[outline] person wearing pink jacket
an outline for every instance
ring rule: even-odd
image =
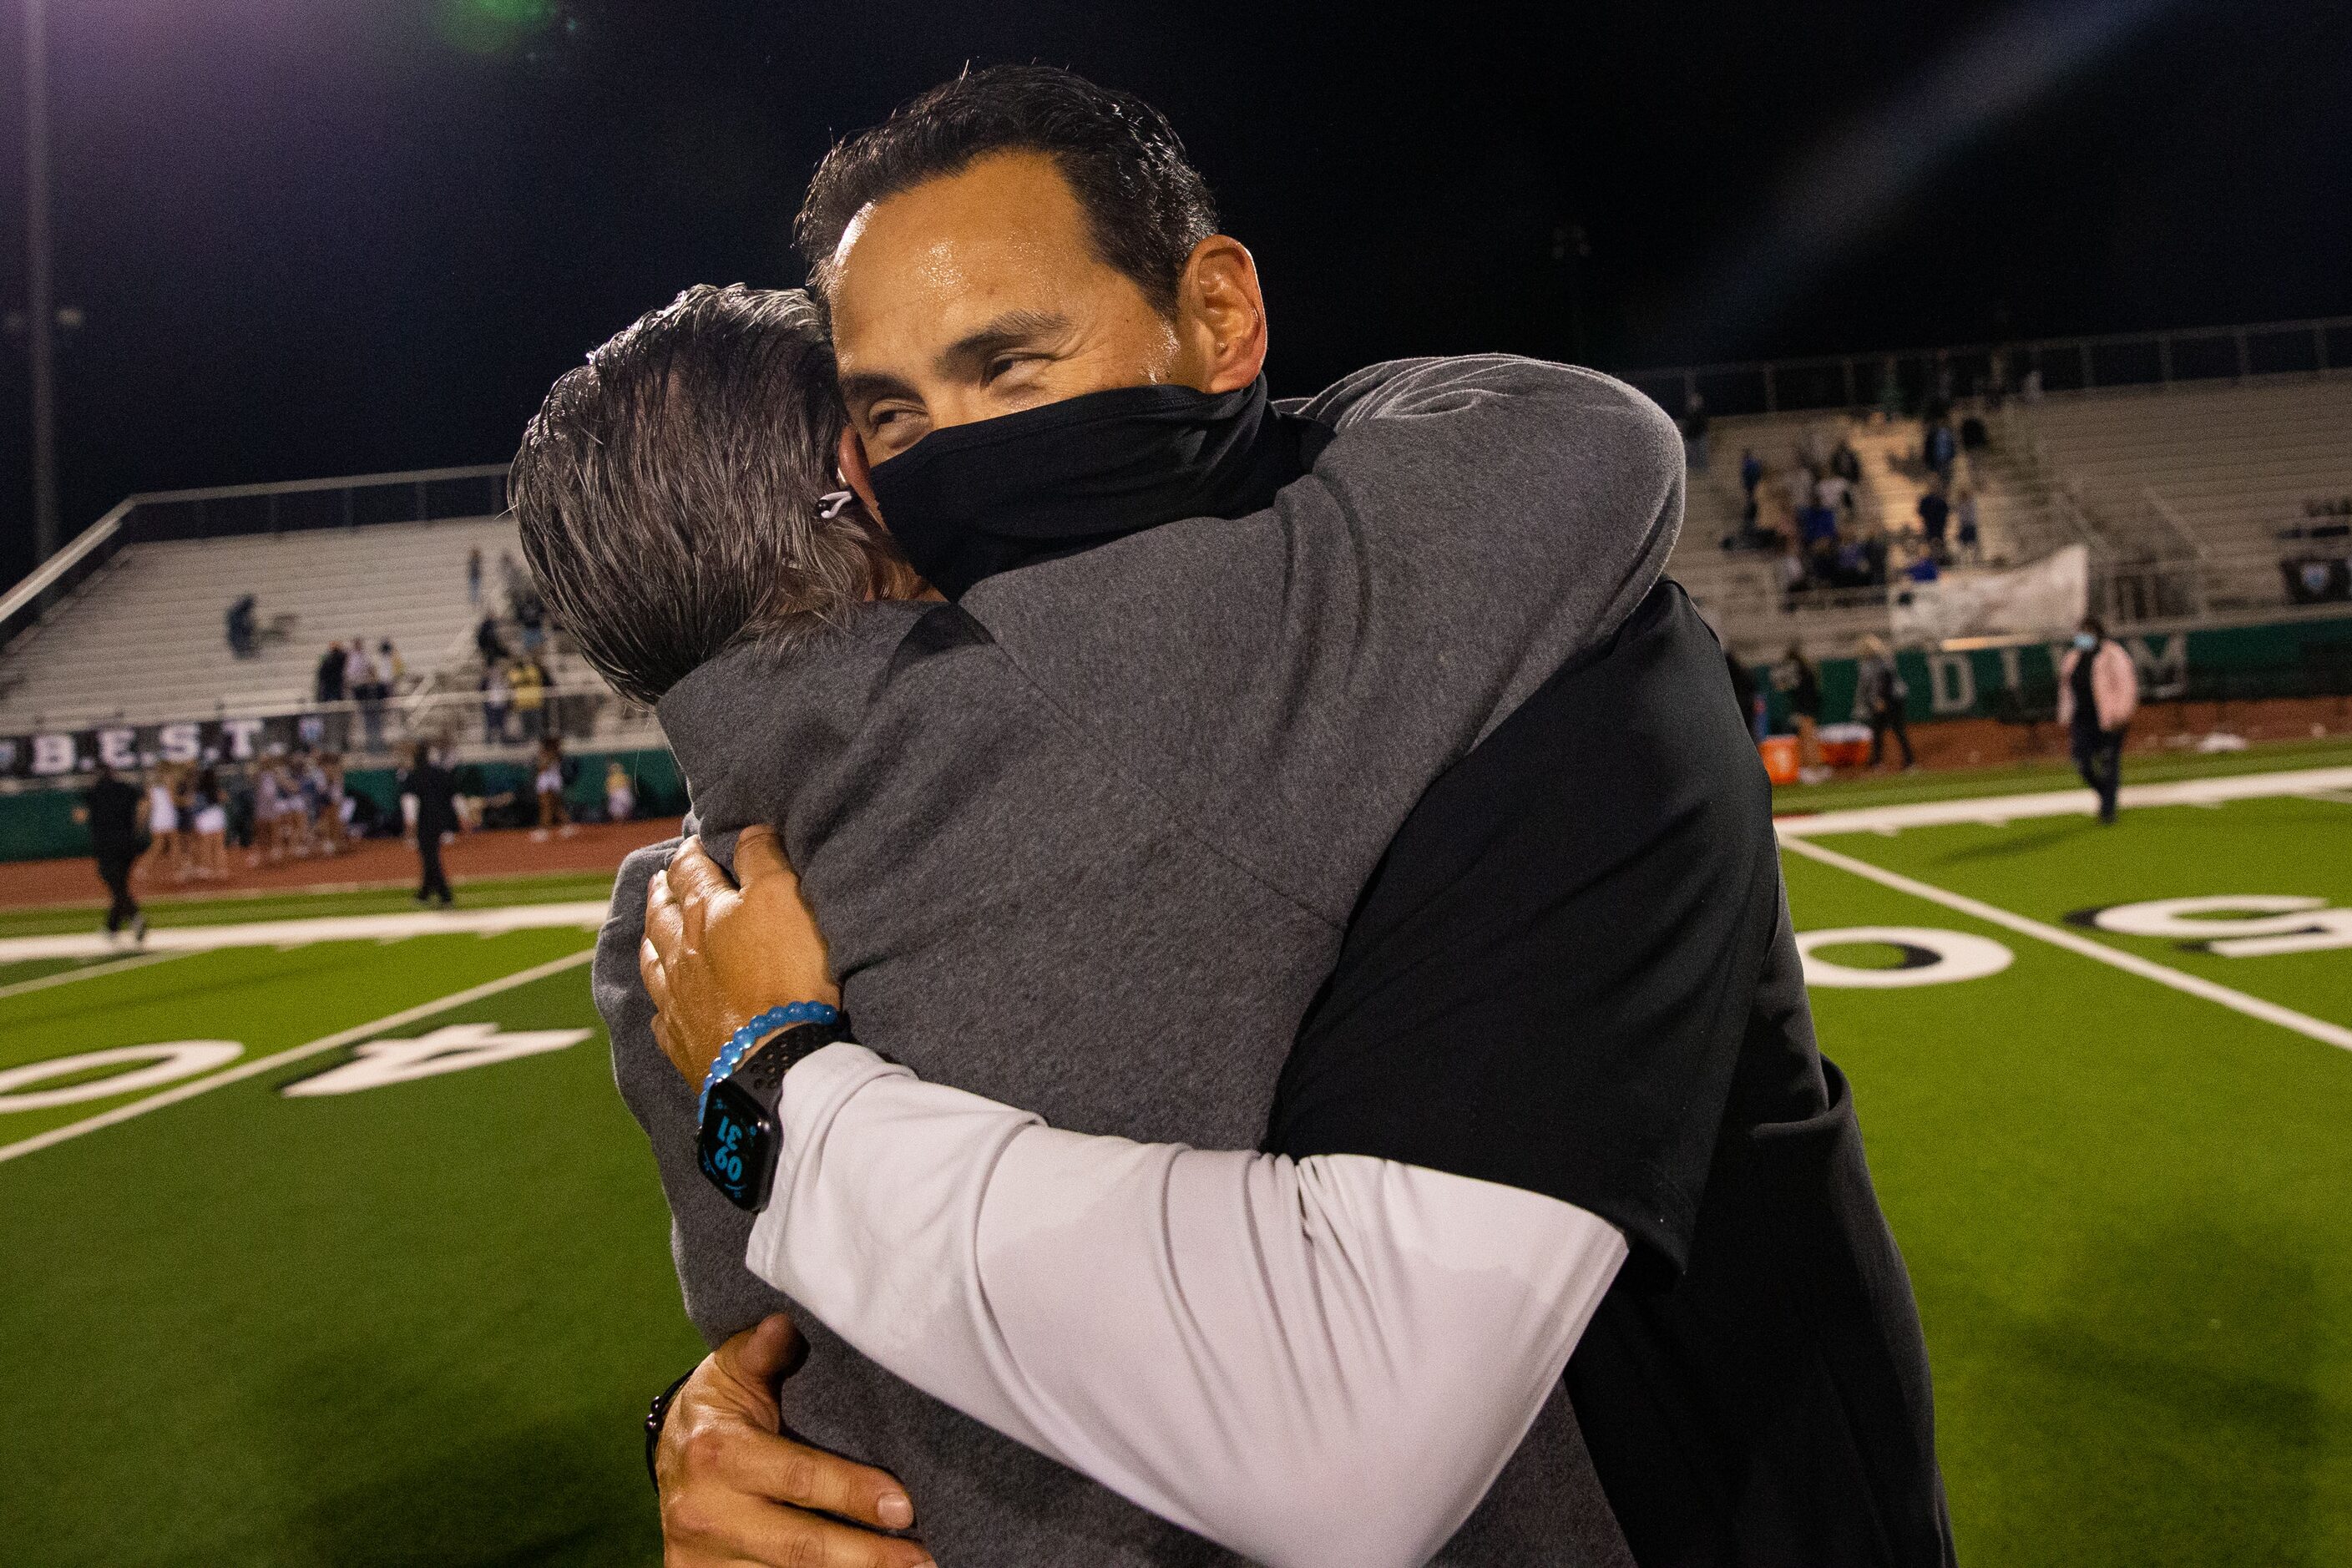
[[[2086,784],[2098,794],[2100,822],[2112,825],[2116,818],[2122,746],[2138,700],[2137,677],[2132,656],[2118,643],[2107,637],[2101,619],[2086,615],[2059,666],[2057,718],[2069,731],[2073,758]]]

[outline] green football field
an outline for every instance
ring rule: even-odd
[[[0,914],[0,1562],[49,1564],[651,1563],[658,1553],[636,1433],[645,1401],[699,1352],[678,1310],[651,1162],[614,1092],[584,980],[595,882],[575,879],[467,889],[511,929],[411,934],[396,896],[356,894],[173,906],[155,934],[190,949],[127,958],[58,951],[83,914]],[[2068,1565],[2340,1564],[2352,1560],[2352,772],[2237,778],[2238,795],[2134,808],[2112,829],[2032,794],[1937,803],[1933,786],[1850,793],[1790,826],[1784,860],[1797,927],[1809,935],[1821,1039],[1853,1079],[1874,1173],[1912,1269],[1935,1363],[1942,1455],[1964,1563]]]

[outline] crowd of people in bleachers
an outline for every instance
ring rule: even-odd
[[[1917,457],[1927,482],[1917,502],[1917,531],[1893,530],[1868,501],[1861,455],[1840,428],[1815,425],[1794,445],[1785,464],[1771,466],[1752,448],[1743,450],[1739,472],[1743,508],[1738,530],[1720,542],[1727,552],[1756,552],[1778,558],[1780,588],[1792,605],[1821,591],[1885,588],[1894,577],[1914,583],[1934,583],[1946,567],[1982,561],[1978,496],[1958,472],[1963,444],[1983,444],[1983,422],[1972,416],[1956,426],[1950,407],[1932,405],[1923,419]]]

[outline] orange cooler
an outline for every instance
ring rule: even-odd
[[[1798,783],[1800,765],[1797,740],[1792,736],[1771,736],[1761,742],[1759,748],[1768,777],[1776,786]]]

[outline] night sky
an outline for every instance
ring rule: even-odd
[[[1174,120],[1267,279],[1277,393],[1303,392],[1368,359],[1498,347],[1614,367],[2352,313],[2352,7],[2329,0],[2028,0],[2028,4],[1585,4],[1526,8],[1079,3],[719,4],[719,0],[52,0],[59,300],[89,313],[60,354],[67,538],[129,490],[502,460],[551,380],[630,318],[694,281],[798,282],[788,227],[808,170],[829,141],[972,60],[1057,62],[1151,98]],[[0,297],[22,302],[21,37],[14,1],[0,9]],[[0,341],[0,580],[29,562],[24,345]]]

